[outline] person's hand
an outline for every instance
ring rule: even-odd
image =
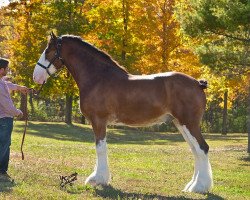
[[[19,110],[19,114],[17,116],[20,120],[23,116],[23,112],[22,111],[18,109]]]
[[[19,86],[18,89],[21,93],[25,94],[29,93],[30,90],[28,90],[30,89],[25,86]]]

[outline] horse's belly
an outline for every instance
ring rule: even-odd
[[[128,119],[120,119],[115,116],[111,117],[109,121],[109,125],[122,125],[134,127],[139,127],[152,126],[157,124],[161,124],[172,120],[173,118],[171,114],[167,113],[165,114],[155,118],[147,118],[146,116],[142,119],[139,120],[135,118],[131,117]]]

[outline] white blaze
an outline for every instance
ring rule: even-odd
[[[36,65],[33,73],[33,79],[36,83],[41,84],[42,84],[47,81],[47,80],[49,76],[49,75],[46,70],[47,69],[45,69],[38,65]],[[45,51],[44,51],[39,59],[39,61],[38,62],[46,67],[49,66],[49,62],[50,63],[45,57]],[[48,70],[51,73],[49,74],[54,74],[56,71],[55,65],[51,64]]]

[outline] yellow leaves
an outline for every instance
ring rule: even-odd
[[[209,68],[204,66],[202,68],[203,73],[201,78],[207,79],[208,83],[208,89],[206,89],[207,99],[208,103],[209,103],[215,100],[219,100],[219,105],[221,108],[224,106],[223,102],[224,94],[227,90],[228,92],[228,108],[229,110],[232,106],[232,105],[236,98],[240,95],[244,96],[248,95],[249,82],[247,79],[247,75],[238,76],[238,77],[234,79],[230,79],[227,77],[213,74]]]
[[[37,0],[30,0],[26,6],[16,4],[13,8],[13,16],[7,18],[13,20],[13,29],[5,27],[6,31],[4,35],[8,40],[3,44],[0,40],[0,47],[3,51],[12,56],[16,70],[24,70],[17,64],[20,63],[31,68],[27,73],[31,73],[35,61],[45,47],[46,43],[47,31],[53,28],[60,33],[65,33],[67,30],[70,35],[76,33],[86,40],[102,50],[106,51],[116,60],[127,68],[129,72],[139,74],[145,74],[169,71],[179,71],[190,75],[196,78],[203,78],[207,79],[210,87],[206,91],[208,95],[208,101],[217,98],[223,98],[224,90],[228,89],[230,102],[234,99],[238,93],[246,94],[249,82],[246,75],[240,76],[236,79],[230,81],[225,77],[215,75],[207,68],[201,65],[197,56],[194,52],[193,46],[216,39],[215,37],[199,38],[191,41],[180,31],[180,25],[174,12],[176,4],[184,10],[189,10],[188,0],[148,0],[144,1],[138,0],[88,0],[84,2],[83,6],[76,8],[77,12],[81,10],[80,18],[86,18],[86,22],[80,23],[73,27],[80,28],[77,32],[65,23],[67,16],[67,12],[55,15],[56,6],[52,7],[47,1]],[[36,7],[38,2],[47,2],[42,4]],[[64,3],[59,9],[64,10]],[[63,74],[59,81],[64,81]],[[59,23],[55,23],[59,27],[53,26],[55,21]],[[32,15],[23,14],[32,12]],[[15,10],[20,11],[18,15]],[[59,18],[64,15],[65,18]],[[122,54],[127,56],[122,57]],[[66,4],[70,7],[65,0]]]

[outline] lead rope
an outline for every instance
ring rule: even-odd
[[[28,112],[27,105],[27,101],[26,101],[26,105],[25,108],[26,106],[25,111],[26,115],[25,120],[25,126],[24,130],[21,144],[21,148],[22,160],[24,160],[23,146],[25,138],[27,128],[28,120]],[[26,95],[26,100],[27,100],[27,93]]]
[[[21,148],[22,160],[24,160],[24,156],[23,149],[24,142],[27,129],[28,121],[28,116],[27,101],[28,103],[27,93],[25,94],[26,96],[26,102],[25,111],[26,115],[25,120],[25,126],[24,130],[21,144]],[[45,83],[45,80],[38,91],[36,91],[32,88],[29,90],[31,91],[33,96],[36,98],[38,98],[39,95]]]
[[[62,189],[66,187],[68,185],[72,186],[73,184],[77,179],[78,172],[77,174],[76,172],[68,176],[59,176],[60,178],[60,189]],[[24,130],[21,144],[21,148],[22,160],[24,160],[24,156],[23,147],[26,133],[27,129],[28,121],[28,114],[27,103],[28,101],[27,96],[27,92],[26,95],[26,102],[25,111],[26,115],[25,122],[25,126]],[[45,83],[45,80],[41,87],[38,91],[35,91],[32,87],[30,90],[35,98],[39,98],[38,97]]]

